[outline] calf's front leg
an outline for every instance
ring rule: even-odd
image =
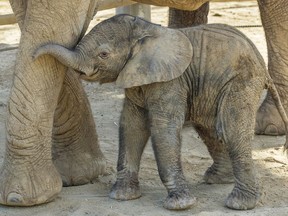
[[[134,104],[127,98],[124,100],[124,105],[120,120],[119,135],[119,151],[117,169],[117,178],[116,182],[113,186],[109,196],[114,199],[121,200],[129,200],[139,198],[141,194],[139,187],[138,175],[141,157],[145,146],[148,140],[150,133],[148,126],[148,117],[147,111],[140,107]]]
[[[194,204],[196,199],[190,195],[189,189],[183,174],[181,163],[181,138],[180,132],[184,123],[185,113],[184,107],[180,103],[172,107],[153,103],[153,105],[149,107],[149,115],[151,126],[151,135],[153,148],[157,163],[159,174],[162,181],[168,192],[168,195],[164,202],[164,207],[171,210],[180,210],[190,208]]]

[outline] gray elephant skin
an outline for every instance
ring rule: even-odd
[[[194,204],[195,198],[191,196],[181,168],[180,152],[181,144],[180,131],[185,121],[191,121],[206,145],[214,162],[207,170],[204,176],[205,183],[223,183],[236,182],[226,201],[226,206],[233,209],[251,209],[255,207],[259,196],[251,155],[251,141],[253,137],[256,115],[261,95],[264,88],[270,89],[277,105],[279,111],[287,127],[287,118],[274,85],[265,67],[264,61],[256,48],[248,38],[237,30],[229,26],[218,24],[204,25],[176,30],[163,27],[148,22],[139,18],[127,15],[117,15],[95,26],[80,42],[75,49],[71,50],[56,44],[46,44],[37,49],[34,54],[34,59],[44,58],[47,54],[54,56],[65,65],[71,67],[78,72],[83,79],[104,83],[116,81],[119,86],[125,88],[125,99],[120,121],[119,136],[119,153],[117,169],[117,180],[112,189],[110,195],[113,199],[124,200],[135,199],[141,196],[138,179],[138,174],[141,156],[150,135],[157,162],[160,177],[169,193],[163,205],[168,209],[186,209]]]
[[[77,185],[84,184],[91,181],[99,175],[105,173],[105,159],[98,144],[97,135],[89,103],[78,76],[58,61],[48,55],[33,62],[31,57],[36,48],[46,43],[56,43],[72,50],[85,33],[91,19],[95,13],[99,0],[61,0],[40,1],[36,0],[9,0],[21,31],[21,38],[14,73],[13,82],[9,99],[7,104],[6,145],[4,160],[0,172],[0,203],[4,205],[21,206],[29,206],[41,204],[52,200],[60,193],[62,186]],[[288,111],[288,76],[288,60],[287,56],[288,50],[287,30],[288,16],[288,5],[286,0],[258,0],[259,9],[267,43],[268,53],[268,69],[280,95],[284,108]],[[259,109],[256,119],[256,133],[278,135],[285,133],[285,127],[277,109],[268,91],[268,96]],[[188,10],[195,10],[208,0],[135,0],[141,3],[148,3]],[[178,19],[187,24],[186,16],[183,16],[180,10]]]
[[[51,0],[47,1],[29,0],[10,0],[10,2],[21,31],[21,37],[10,96],[7,106],[6,141],[6,147],[4,159],[0,172],[0,203],[5,205],[20,206],[31,206],[51,201],[59,194],[63,186],[86,184],[105,172],[106,161],[99,147],[95,125],[89,102],[77,74],[52,58],[47,56],[36,61],[32,60],[31,55],[41,44],[51,42],[58,43],[70,48],[75,47],[85,32],[95,12],[98,0],[90,0],[86,1],[80,0],[67,1]]]
[[[283,120],[287,123],[287,118],[274,85],[266,70],[263,59],[251,41],[240,32],[229,26],[220,24],[206,25],[178,30],[165,28],[129,15],[119,15],[102,22],[92,29],[80,42],[73,51],[56,44],[48,44],[37,49],[34,55],[34,59],[42,58],[46,54],[52,55],[64,64],[78,71],[83,79],[104,83],[116,81],[118,85],[124,88],[126,96],[120,121],[119,137],[119,155],[117,169],[117,180],[112,189],[110,197],[121,200],[135,199],[141,196],[138,179],[138,174],[141,156],[150,135],[161,179],[168,191],[168,196],[163,205],[168,209],[184,209],[193,205],[195,200],[190,194],[188,187],[182,172],[180,157],[180,130],[186,120],[193,122],[195,128],[207,146],[214,162],[206,172],[204,178],[207,183],[224,183],[235,182],[234,188],[226,200],[226,206],[233,209],[250,209],[255,207],[259,194],[257,187],[251,155],[251,141],[253,137],[256,113],[263,89],[268,87],[271,91]]]
[[[268,52],[268,69],[278,91],[284,107],[287,113],[288,107],[288,102],[287,98],[288,92],[288,60],[287,56],[288,50],[287,30],[286,26],[288,25],[288,5],[286,0],[257,0],[261,17],[261,19],[265,33]],[[278,135],[285,135],[285,127],[277,110],[273,101],[272,96],[268,90],[267,96],[259,109],[256,118],[255,134]],[[170,0],[135,0],[135,1],[146,4],[151,4],[171,7],[178,10],[175,15],[175,10],[170,11],[171,13],[169,17],[171,20],[170,24],[178,26],[184,26],[192,22],[186,19],[191,19],[188,10],[195,10],[199,7],[199,16],[205,16],[205,6],[207,10],[207,3],[210,0],[176,0],[178,1]],[[206,4],[203,9],[200,6],[204,4]],[[246,0],[237,0],[241,2]],[[230,0],[222,0],[223,2]]]

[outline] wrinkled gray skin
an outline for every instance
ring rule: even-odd
[[[268,69],[277,89],[286,112],[288,111],[288,56],[288,42],[287,38],[288,30],[288,7],[287,0],[258,0],[258,4],[262,22],[265,33],[268,52]],[[285,134],[285,127],[277,110],[273,101],[273,97],[269,91],[267,96],[258,111],[256,118],[255,134],[276,135],[281,135]],[[135,0],[135,1],[146,4],[150,4],[162,6],[167,6],[181,10],[184,10],[182,15],[188,12],[185,10],[195,10],[208,1],[209,0]],[[190,21],[181,20],[187,24]],[[230,0],[221,0],[225,2]],[[242,2],[247,0],[238,0]],[[179,11],[177,15],[181,15]],[[173,24],[177,24],[177,22]]]
[[[105,159],[99,147],[95,125],[88,100],[77,74],[51,57],[45,56],[33,61],[31,56],[37,47],[44,43],[53,42],[71,48],[75,46],[84,34],[95,11],[97,0],[73,0],[73,2],[66,0],[61,1],[57,0],[42,1],[36,0],[9,0],[16,16],[21,32],[21,37],[10,97],[7,105],[6,142],[5,158],[0,173],[0,203],[5,205],[20,206],[30,206],[52,201],[61,191],[62,186],[85,184],[89,182],[105,171]]]
[[[195,199],[191,196],[181,168],[180,152],[181,144],[180,132],[185,120],[192,121],[195,128],[207,146],[214,161],[213,165],[206,171],[204,178],[207,183],[222,183],[235,182],[234,188],[226,200],[226,206],[235,209],[250,209],[254,208],[259,197],[251,156],[251,141],[253,137],[256,114],[263,88],[269,87],[273,93],[277,105],[281,114],[287,125],[287,118],[279,100],[277,92],[265,68],[264,61],[252,42],[234,28],[224,25],[203,25],[196,27],[177,30],[165,28],[128,15],[119,15],[99,24],[87,35],[80,42],[74,51],[55,44],[44,45],[35,51],[34,60],[49,54],[57,58],[62,63],[77,70],[84,79],[103,83],[116,81],[118,85],[124,88],[126,97],[120,121],[119,138],[119,153],[117,169],[117,180],[109,196],[119,200],[135,199],[141,196],[139,187],[138,174],[141,156],[150,135],[161,179],[168,191],[168,195],[163,205],[168,209],[186,209],[194,204]]]

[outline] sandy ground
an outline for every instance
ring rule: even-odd
[[[287,165],[288,161],[281,148],[285,137],[256,136],[253,142],[253,157],[257,171],[257,175],[261,186],[262,197],[255,209],[248,211],[237,211],[224,208],[224,201],[234,184],[214,185],[207,185],[203,183],[202,177],[204,172],[212,162],[205,146],[191,127],[183,128],[183,143],[182,156],[184,171],[190,188],[197,200],[196,206],[188,210],[176,212],[165,210],[162,206],[163,200],[166,196],[166,190],[159,179],[152,149],[150,144],[146,147],[142,161],[140,175],[140,183],[142,191],[142,197],[136,200],[121,202],[109,199],[107,195],[115,179],[115,170],[117,157],[118,135],[117,136],[119,116],[124,95],[122,90],[117,88],[114,84],[106,84],[101,86],[96,83],[89,83],[83,82],[91,103],[102,150],[106,156],[110,175],[100,177],[92,184],[81,186],[64,188],[57,198],[53,202],[34,207],[20,208],[0,206],[0,215],[44,216],[53,215],[63,216],[70,215],[76,216],[89,215],[109,216],[131,215],[153,215],[157,216],[168,215],[177,215],[181,216],[188,215],[210,216],[225,215],[262,215],[287,215],[288,209],[288,178]],[[0,26],[0,151],[0,164],[2,164],[5,146],[5,130],[6,106],[12,81],[13,66],[15,61],[17,49],[3,51],[3,48],[18,46],[20,34],[17,25]],[[258,9],[256,2],[246,2],[242,3],[232,2],[230,3],[211,3],[209,18],[209,23],[225,23],[236,26],[245,25],[256,25],[261,24]],[[266,45],[262,28],[238,28],[253,40],[267,62]],[[167,8],[161,7],[152,7],[152,21],[166,26],[167,21]],[[114,10],[106,10],[98,13],[91,25],[114,15]],[[11,10],[5,1],[0,1],[0,14],[7,14]]]

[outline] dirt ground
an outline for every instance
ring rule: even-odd
[[[119,202],[108,198],[108,193],[115,179],[115,171],[117,156],[118,137],[117,133],[119,117],[124,96],[122,90],[111,84],[100,85],[96,83],[89,83],[83,82],[90,100],[97,127],[101,148],[107,159],[109,175],[101,176],[92,184],[81,186],[64,188],[57,198],[50,203],[34,207],[20,208],[0,206],[0,216],[13,216],[17,215],[28,216],[63,216],[70,215],[74,216],[91,215],[108,216],[135,215],[139,216],[146,215],[152,216],[177,215],[182,216],[186,215],[213,216],[227,215],[231,216],[254,215],[280,216],[288,215],[288,161],[286,155],[282,151],[282,146],[285,137],[255,136],[253,143],[253,155],[262,194],[261,199],[255,209],[248,211],[237,211],[224,208],[224,202],[227,196],[232,189],[233,184],[215,185],[204,184],[202,178],[203,174],[212,161],[203,143],[191,127],[184,127],[183,132],[183,143],[182,156],[184,172],[190,188],[197,200],[196,206],[188,210],[175,212],[166,210],[161,206],[167,193],[159,178],[153,152],[150,144],[146,147],[142,161],[140,175],[140,183],[143,197],[132,201]],[[0,165],[2,164],[5,146],[5,129],[6,107],[13,76],[13,66],[15,61],[20,34],[17,25],[0,26]],[[256,1],[240,3],[235,2],[225,3],[210,3],[209,23],[224,23],[236,26],[261,24]],[[238,28],[249,36],[256,45],[267,62],[267,55],[264,35],[261,26],[251,28]],[[167,25],[167,7],[152,7],[152,22]],[[114,10],[100,11],[93,21],[91,26],[105,19],[114,15]],[[0,1],[0,14],[5,14],[11,12],[7,1]]]

